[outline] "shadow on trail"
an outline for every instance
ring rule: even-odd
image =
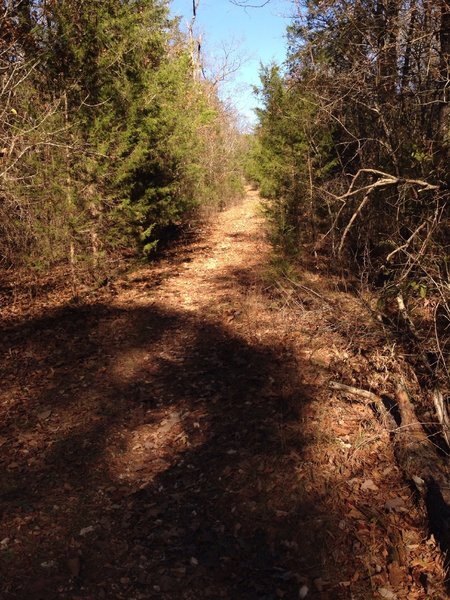
[[[333,541],[339,534],[340,515],[330,514],[325,502],[326,494],[308,487],[295,470],[309,443],[302,437],[301,422],[310,398],[299,379],[302,366],[293,362],[287,347],[250,344],[222,325],[191,313],[171,312],[159,306],[127,309],[95,305],[61,309],[43,318],[11,327],[2,338],[5,390],[17,391],[17,381],[25,383],[21,396],[5,416],[0,433],[4,441],[0,501],[2,513],[1,539],[9,539],[0,555],[2,598],[9,600],[85,598],[130,599],[134,598],[263,600],[296,599],[302,582],[326,575],[333,562]],[[139,465],[132,462],[135,452],[140,453]],[[332,598],[347,597],[335,590]],[[152,435],[138,438],[142,430]],[[19,351],[25,360],[18,364]]]

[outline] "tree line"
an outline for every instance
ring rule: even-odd
[[[238,158],[239,140],[234,115],[220,101],[215,85],[200,76],[196,62],[197,41],[180,31],[179,20],[170,17],[168,0],[0,0],[0,267],[36,267],[45,269],[58,264],[70,265],[73,273],[94,270],[109,257],[132,247],[149,255],[168,228],[189,221],[199,206],[220,204],[241,194],[242,183]]]
[[[449,270],[450,252],[449,189],[450,127],[449,123],[450,65],[450,2],[446,0],[297,0],[292,3],[294,14],[288,30],[288,56],[284,66],[273,64],[262,68],[259,94],[262,104],[248,162],[248,173],[269,200],[275,243],[283,253],[296,254],[304,249],[329,258],[327,265],[340,268],[378,291],[380,311],[386,315],[393,304],[412,338],[417,338],[427,370],[448,381],[447,359],[450,346]]]

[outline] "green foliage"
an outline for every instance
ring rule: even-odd
[[[435,3],[418,4],[391,0],[381,3],[348,1],[305,0],[296,3],[296,17],[288,29],[288,53],[284,71],[274,65],[262,69],[259,93],[263,105],[258,115],[259,121],[249,154],[247,173],[268,199],[277,245],[295,249],[302,243],[324,239],[324,245],[342,261],[346,260],[359,270],[382,273],[386,260],[395,249],[392,269],[406,269],[415,255],[419,263],[424,263],[424,248],[434,245],[437,256],[448,248],[448,198],[449,180],[448,161],[449,109],[443,86],[448,77],[450,46],[447,35],[450,13]],[[383,176],[388,182],[398,178],[398,185],[382,185]],[[431,42],[436,31],[440,31],[439,41]],[[440,261],[436,259],[427,268],[433,270]]]
[[[450,7],[448,2],[411,2],[407,0],[335,0],[300,0],[294,3],[297,16],[288,30],[289,49],[284,73],[274,65],[262,70],[260,96],[263,104],[247,163],[247,173],[268,199],[268,212],[273,228],[273,243],[286,254],[291,254],[305,243],[332,268],[344,268],[347,273],[382,290],[379,308],[389,314],[399,293],[412,308],[420,306],[417,320],[424,340],[422,348],[433,348],[439,360],[435,368],[448,383],[448,370],[444,361],[449,348],[448,263],[450,236],[449,106],[446,88],[449,78],[450,52]]]
[[[288,73],[282,73],[277,64],[261,68],[261,86],[257,91],[262,103],[262,108],[258,110],[259,123],[249,148],[246,169],[247,177],[258,185],[263,196],[268,199],[267,212],[272,225],[274,243],[283,253],[296,254],[302,241],[306,241],[313,235],[310,212],[311,180],[317,181],[325,178],[336,168],[337,160],[333,148],[333,128],[323,127],[317,120],[317,110],[301,83],[291,81]]]
[[[50,264],[68,259],[74,247],[77,261],[90,256],[94,262],[106,251],[137,245],[146,255],[153,251],[165,228],[186,221],[201,205],[225,202],[242,191],[239,162],[230,140],[239,138],[232,117],[227,114],[211,84],[195,76],[189,43],[179,31],[177,20],[169,20],[168,3],[164,0],[104,0],[94,3],[83,0],[62,0],[52,3],[37,0],[29,11],[21,11],[28,24],[26,45],[22,36],[1,55],[5,83],[13,71],[14,60],[28,76],[11,77],[11,95],[6,88],[5,96],[11,104],[9,122],[3,125],[15,151],[8,159],[11,165],[9,181],[0,190],[10,205],[18,206],[15,220],[8,218],[3,226],[9,246],[5,262],[20,263],[25,257],[37,264]],[[15,22],[5,7],[3,22]]]

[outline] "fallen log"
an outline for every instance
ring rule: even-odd
[[[437,449],[425,432],[416,415],[406,387],[403,382],[399,382],[396,392],[396,396],[401,419],[401,426],[396,430],[394,440],[397,458],[408,478],[415,483],[420,494],[426,493],[426,483],[434,480],[442,490],[442,494],[446,502],[450,502],[450,474],[448,464],[437,453]]]
[[[335,382],[330,382],[331,388],[363,399],[375,404],[380,411],[384,424],[388,423],[394,445],[394,450],[397,461],[405,476],[415,487],[422,502],[427,511],[430,530],[434,535],[444,554],[450,557],[450,472],[448,461],[437,454],[437,449],[425,432],[415,413],[414,407],[404,382],[400,381],[397,386],[396,393],[397,406],[401,420],[400,426],[390,427],[393,419],[385,407],[380,396],[372,392]]]
[[[342,391],[351,395],[363,398],[367,400],[376,404],[382,402],[380,397],[372,392],[363,389],[357,388],[343,384],[338,382],[330,381],[329,386],[330,388],[338,391]]]
[[[400,426],[397,426],[390,431],[393,435],[397,458],[407,477],[416,484],[417,489],[422,495],[424,482],[432,480],[441,485],[449,502],[450,502],[450,473],[448,464],[436,453],[436,447],[430,440],[416,416],[414,408],[406,388],[403,382],[398,382],[396,393],[397,405],[401,420]],[[370,402],[376,405],[377,409],[388,412],[381,397],[373,392],[339,383],[331,380],[328,385],[332,389],[343,392]]]
[[[373,404],[383,424],[389,431],[393,431],[396,427],[396,423],[394,418],[391,413],[386,407],[381,397],[373,392],[340,383],[333,381],[329,381],[329,388],[340,391]]]
[[[427,511],[430,530],[439,544],[446,558],[447,568],[450,568],[448,563],[450,546],[450,474],[448,461],[437,454],[436,449],[420,424],[415,414],[414,408],[404,383],[400,382],[397,388],[396,396],[401,417],[401,425],[396,432],[394,439],[396,457],[407,478],[414,483]]]

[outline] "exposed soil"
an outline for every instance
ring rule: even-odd
[[[365,353],[387,355],[375,333],[364,329],[367,320],[352,295],[322,282],[318,274],[303,272],[306,289],[294,288],[275,293],[269,270],[270,254],[256,192],[249,192],[245,202],[220,214],[215,223],[196,240],[179,248],[164,260],[120,278],[107,287],[72,303],[64,292],[28,306],[22,301],[6,304],[1,341],[0,454],[0,597],[5,600],[102,599],[231,600],[419,598],[446,598],[442,560],[411,492],[395,463],[388,434],[370,407],[329,391],[330,378],[369,388],[373,377],[383,379],[390,366],[383,360],[377,372],[368,374]],[[364,343],[351,337],[355,327],[364,332]],[[307,291],[314,284],[319,296]]]

